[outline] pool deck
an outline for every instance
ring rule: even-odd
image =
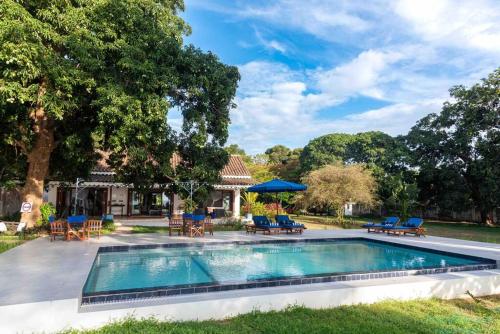
[[[52,243],[46,237],[33,240],[0,255],[0,333],[31,332],[52,332],[71,327],[78,328],[90,328],[133,314],[137,317],[155,316],[160,319],[184,320],[195,319],[224,318],[257,309],[266,310],[282,308],[292,304],[299,304],[311,307],[323,307],[357,303],[372,303],[385,298],[404,299],[435,296],[443,298],[454,298],[463,296],[467,290],[476,295],[500,294],[500,269],[377,279],[362,281],[336,282],[294,286],[286,286],[197,294],[84,306],[80,306],[80,298],[83,286],[99,247],[104,246],[175,243],[200,243],[284,239],[301,239],[361,237],[492,259],[500,266],[500,245],[437,237],[401,237],[369,233],[363,230],[308,230],[302,235],[277,235],[247,234],[243,232],[216,232],[214,236],[193,239],[157,233],[145,234],[115,234],[80,242],[66,242],[58,240]]]

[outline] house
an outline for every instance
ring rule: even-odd
[[[89,178],[76,187],[76,185],[52,181],[48,183],[46,199],[56,207],[58,215],[66,216],[74,213],[76,202],[76,213],[91,216],[100,216],[104,214],[112,214],[116,216],[155,216],[160,217],[170,214],[178,214],[183,212],[183,201],[178,195],[165,192],[157,184],[146,191],[136,189],[131,185],[115,182],[115,173],[102,159],[92,171]],[[214,212],[217,217],[232,215],[236,217],[240,216],[240,192],[253,184],[252,178],[241,157],[237,155],[231,155],[228,163],[220,173],[221,182],[215,185],[213,190],[203,204],[203,209],[207,212]],[[175,153],[171,160],[172,165],[177,166],[181,158]]]

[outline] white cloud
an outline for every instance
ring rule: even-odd
[[[242,79],[239,86],[237,100],[238,108],[232,112],[230,142],[240,144],[251,153],[257,153],[275,144],[283,144],[293,147],[304,146],[309,139],[331,132],[354,132],[380,130],[394,135],[406,133],[417,120],[429,113],[439,111],[443,102],[448,98],[448,88],[458,84],[471,85],[499,66],[500,42],[500,1],[488,0],[378,0],[364,1],[342,0],[277,0],[272,2],[246,1],[221,2],[212,6],[208,1],[189,0],[187,7],[194,2],[198,7],[228,15],[233,20],[250,23],[254,29],[258,42],[270,51],[261,61],[251,61],[239,67]],[[336,108],[356,97],[368,97],[385,101],[385,107],[339,116]],[[301,41],[292,37],[295,32],[315,37],[314,42],[319,41],[318,49],[301,49]],[[275,53],[280,53],[280,59],[287,58],[305,69],[295,70],[272,59]],[[319,59],[322,65],[314,68],[309,65]],[[298,56],[308,57],[311,53],[315,55],[304,62]],[[287,36],[286,44],[275,36]]]
[[[412,25],[412,30],[422,39],[440,46],[451,46],[459,48],[469,48],[486,51],[500,52],[500,2],[480,0],[471,1],[447,0],[421,0],[417,1],[407,0],[400,0],[395,3],[394,8],[395,12]]]
[[[384,52],[373,50],[368,50],[360,54],[355,58],[349,62],[341,65],[329,70],[316,70],[313,77],[316,82],[316,88],[320,89],[322,92],[335,95],[337,98],[342,99],[355,95],[362,95],[382,99],[384,98],[384,92],[378,88],[381,82],[383,72],[392,64],[401,59],[402,55],[391,52]]]
[[[283,54],[287,52],[287,48],[285,44],[273,39],[269,40],[263,37],[261,33],[257,30],[255,30],[255,35],[259,43],[262,44],[265,48],[270,50],[277,51]]]

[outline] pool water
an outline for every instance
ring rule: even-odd
[[[83,289],[84,294],[161,287],[165,288],[174,287],[233,284],[298,277],[305,277],[351,273],[362,273],[378,271],[390,271],[472,265],[480,263],[479,260],[463,257],[404,247],[393,244],[376,242],[362,239],[346,240],[245,244],[229,244],[207,245],[195,247],[179,247],[143,249],[129,249],[125,251],[99,252]]]

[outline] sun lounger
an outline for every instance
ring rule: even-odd
[[[286,231],[286,233],[298,233],[302,234],[304,229],[306,229],[306,228],[303,224],[297,223],[294,221],[290,219],[288,215],[276,215],[275,218],[276,222],[280,225],[281,229]]]
[[[383,229],[387,234],[402,235],[411,234],[415,234],[415,236],[419,236],[425,235],[426,230],[422,226],[424,222],[423,218],[413,217],[407,220],[407,221],[402,223],[398,226],[387,227]]]
[[[259,230],[264,232],[262,233],[266,234],[277,233],[282,229],[278,223],[274,223],[270,221],[268,217],[264,216],[254,216],[252,217],[255,227],[255,231]]]
[[[400,221],[399,217],[393,216],[389,217],[387,217],[384,221],[379,224],[369,223],[362,225],[362,228],[366,228],[368,232],[382,232],[385,228],[389,228],[397,225]]]

